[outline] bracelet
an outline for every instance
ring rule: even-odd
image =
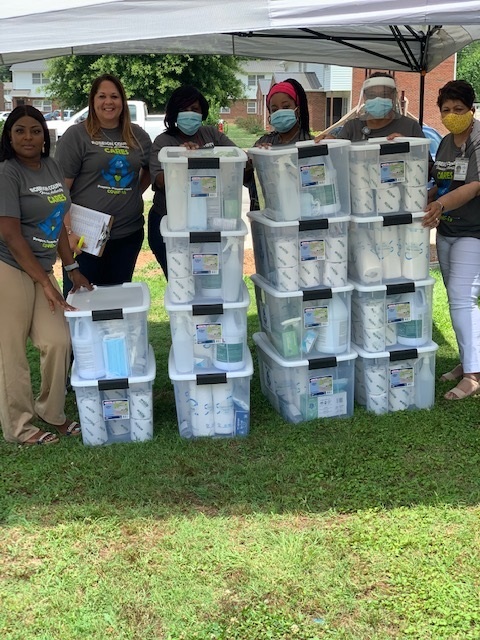
[[[68,265],[64,265],[64,269],[67,273],[80,268],[80,267],[77,261],[72,262],[74,263]]]
[[[436,202],[440,205],[441,209],[441,212],[442,214],[445,208],[444,204],[439,200],[436,200]]]
[[[71,235],[72,234],[72,230],[71,227],[69,227],[65,226],[66,232],[67,230],[67,235]]]

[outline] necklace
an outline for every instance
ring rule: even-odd
[[[114,146],[115,142],[108,134],[107,134],[105,129],[103,128],[101,128],[102,133],[108,141],[109,140]],[[117,129],[117,128],[113,129],[110,129],[110,131]]]

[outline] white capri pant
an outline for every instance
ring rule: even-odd
[[[480,239],[469,237],[446,237],[437,233],[437,253],[443,279],[447,292],[452,325],[456,335],[461,363],[465,373],[475,373],[480,372],[480,311],[478,307],[478,298],[480,294]]]

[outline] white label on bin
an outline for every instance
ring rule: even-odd
[[[304,327],[306,328],[326,326],[328,325],[328,307],[306,307],[304,310]]]
[[[276,393],[275,385],[275,381],[272,369],[264,362],[263,365],[263,377],[265,385],[268,389],[274,393]]]
[[[316,240],[304,240],[300,241],[300,261],[321,260],[325,260],[325,239],[318,239]]]
[[[311,165],[304,165],[300,166],[300,170],[301,186],[303,188],[314,186],[321,184],[321,185],[325,184],[326,177],[325,166],[324,162],[319,164]]]
[[[128,420],[130,417],[129,407],[129,403],[128,399],[117,399],[113,400],[103,400],[103,415],[105,421],[116,420]]]
[[[414,386],[414,367],[408,367],[402,368],[390,369],[390,388],[395,389],[395,388],[408,387]]]
[[[270,317],[269,308],[267,304],[261,304],[259,308],[259,314],[262,326],[264,328],[269,331],[272,331]]]
[[[190,193],[191,197],[217,197],[217,180],[216,176],[192,176],[190,179]]]
[[[216,253],[212,254],[192,254],[192,271],[193,275],[212,275],[219,274],[219,255]]]
[[[317,399],[318,403],[318,418],[339,416],[347,414],[347,392],[340,392],[329,396],[320,397]]]
[[[222,323],[206,323],[204,324],[197,324],[195,327],[195,342],[198,344],[209,344],[222,342]]]
[[[332,395],[333,393],[333,376],[330,375],[326,376],[315,377],[309,378],[309,395],[313,397],[317,396]]]
[[[393,323],[408,322],[411,320],[411,311],[410,302],[401,302],[399,303],[391,303],[387,305],[387,324]]]
[[[397,183],[405,181],[405,160],[399,160],[397,161],[386,161],[380,163],[381,183]]]

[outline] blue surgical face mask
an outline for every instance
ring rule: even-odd
[[[297,121],[296,113],[294,109],[280,109],[271,114],[270,118],[270,122],[273,127],[280,133],[285,133],[291,130],[295,125]]]
[[[374,119],[381,119],[386,117],[389,112],[393,109],[393,103],[392,99],[379,97],[375,97],[377,98],[366,100],[365,103],[365,111]]]
[[[177,116],[177,125],[181,132],[188,136],[192,136],[197,132],[201,125],[202,121],[202,114],[197,113],[192,111],[185,111],[183,112],[179,112]]]

